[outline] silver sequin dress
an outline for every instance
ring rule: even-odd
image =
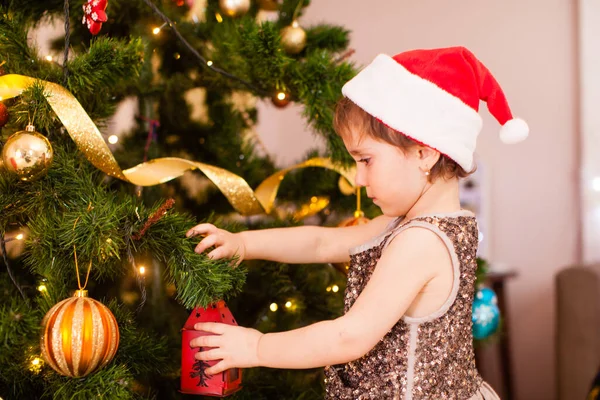
[[[453,287],[450,296],[441,308],[429,316],[417,318],[405,316],[364,356],[346,364],[325,367],[326,385],[326,399],[352,400],[357,399],[398,400],[439,399],[474,400],[500,399],[495,393],[481,378],[476,368],[474,355],[471,318],[474,293],[478,231],[475,217],[469,211],[461,211],[456,213],[421,217],[405,222],[399,219],[389,225],[385,232],[364,245],[351,250],[351,260],[345,297],[345,313],[349,310],[367,283],[385,247],[397,234],[411,227],[420,227],[428,229],[437,234],[447,246],[451,255],[454,273]]]

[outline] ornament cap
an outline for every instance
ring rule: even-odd
[[[356,218],[360,218],[364,217],[364,212],[360,210],[356,210],[355,212],[354,210],[354,217]]]
[[[28,124],[25,129],[25,131],[30,132],[35,132],[35,126],[31,124]]]
[[[73,297],[88,297],[88,291],[86,290],[76,290]]]

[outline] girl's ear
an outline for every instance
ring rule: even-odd
[[[426,146],[419,146],[418,151],[418,157],[421,163],[421,168],[425,171],[430,171],[440,158],[442,156],[438,151]]]

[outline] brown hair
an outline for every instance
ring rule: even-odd
[[[349,99],[344,96],[337,104],[333,122],[334,128],[338,135],[343,137],[350,134],[352,130],[365,134],[377,140],[382,141],[400,148],[403,152],[413,147],[421,144],[401,133],[389,127],[382,122],[365,111]],[[447,179],[458,178],[463,178],[473,173],[475,169],[467,172],[453,160],[441,153],[439,159],[430,171],[429,180],[431,182],[439,177]]]

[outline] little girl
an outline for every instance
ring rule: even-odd
[[[190,346],[212,348],[195,354],[199,360],[222,360],[205,372],[212,375],[233,367],[312,368],[326,366],[326,398],[334,399],[499,399],[478,374],[474,358],[471,317],[475,278],[478,231],[474,215],[460,208],[458,180],[474,170],[473,154],[482,123],[478,110],[480,99],[486,101],[490,112],[502,126],[500,137],[506,143],[516,143],[528,135],[527,123],[519,119],[513,119],[502,90],[485,66],[466,48],[457,47],[403,52],[393,57],[380,55],[342,88],[344,96],[336,108],[335,127],[357,164],[356,182],[382,211],[383,215],[364,225],[340,228],[300,227],[250,231],[233,234],[209,224],[201,224],[189,230],[188,235],[206,235],[196,248],[199,253],[215,245],[209,256],[215,259],[237,256],[241,259],[263,259],[291,263],[327,263],[351,261],[345,298],[345,314],[341,317],[286,332],[263,334],[253,329],[214,323],[197,324],[196,329],[216,334],[193,339]]]

